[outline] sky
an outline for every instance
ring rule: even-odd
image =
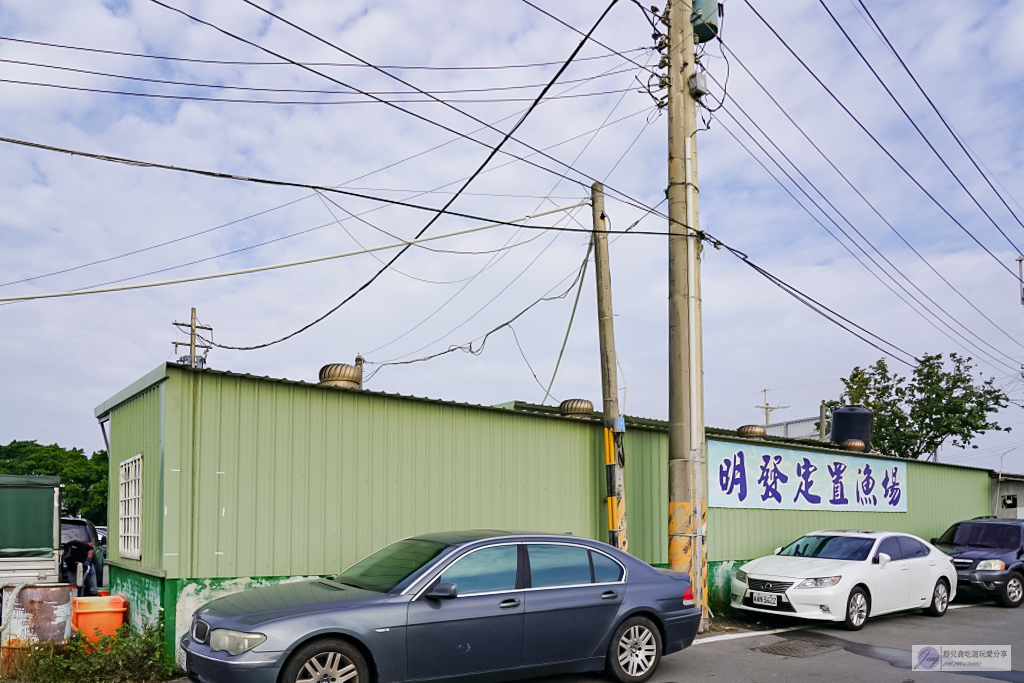
[[[0,137],[162,164],[335,188],[346,195],[191,175],[0,143],[0,298],[227,272],[392,244],[420,233],[436,213],[353,196],[357,194],[439,209],[476,170],[579,44],[580,35],[522,0],[323,3],[291,0],[265,5],[279,20],[247,2],[14,0],[0,4]],[[961,2],[864,2],[934,104],[1015,213],[1006,208],[904,71],[856,0],[726,0],[720,42],[702,46],[701,65],[711,74],[699,139],[700,227],[774,275],[911,356],[954,352],[974,357],[976,370],[1023,404],[1024,321],[1014,262],[1024,245],[1022,98],[1024,5],[990,2],[985,12],[965,13]],[[585,234],[504,225],[412,247],[369,287],[323,321],[282,343],[254,351],[211,350],[210,368],[314,382],[322,364],[367,359],[367,389],[487,405],[513,400],[541,402],[558,363],[548,402],[580,397],[601,403],[593,264],[576,284],[588,248]],[[335,307],[378,271],[394,249],[279,270],[131,291],[0,304],[0,443],[26,439],[95,451],[104,445],[92,408],[155,367],[178,357],[171,343],[186,338],[172,323],[187,320],[192,306],[220,344],[252,347],[287,336]],[[424,234],[437,235],[580,204],[594,179],[606,183],[611,229],[664,233],[666,221],[646,209],[662,202],[667,182],[667,119],[645,87],[658,60],[645,14],[636,3],[618,1],[579,53],[509,140],[451,207],[476,219],[442,216]],[[760,422],[764,388],[779,421],[816,415],[821,400],[839,398],[842,377],[883,357],[880,351],[806,308],[723,248],[702,253],[703,337],[707,423],[724,429]],[[667,244],[657,235],[629,234],[612,238],[611,259],[621,399],[628,415],[667,417]],[[940,460],[994,468],[1024,472],[1024,413],[1013,403],[997,417],[1014,432],[981,435],[976,450],[941,449]],[[536,5],[583,32],[591,29],[607,4],[537,0]],[[580,206],[529,220],[533,227],[590,228],[590,208]],[[826,6],[907,111],[901,112],[830,17]],[[889,355],[894,371],[911,371]]]

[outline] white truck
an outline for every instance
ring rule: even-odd
[[[34,476],[0,475],[0,586],[22,584],[59,583],[61,571],[61,537],[60,478],[55,476]]]

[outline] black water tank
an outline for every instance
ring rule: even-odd
[[[832,414],[832,426],[830,438],[832,442],[840,444],[849,439],[859,439],[865,443],[865,452],[871,451],[871,442],[873,418],[872,411],[861,406],[844,406],[833,409]]]

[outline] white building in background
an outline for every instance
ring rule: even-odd
[[[819,440],[819,435],[817,424],[819,420],[819,416],[814,416],[765,425],[766,435],[799,439],[808,439]]]

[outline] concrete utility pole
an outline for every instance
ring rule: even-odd
[[[604,447],[606,470],[606,497],[608,520],[609,544],[628,552],[624,480],[623,469],[625,462],[623,446],[624,420],[619,413],[617,390],[617,367],[615,346],[610,267],[607,231],[604,209],[604,192],[602,184],[595,182],[592,186],[593,234],[599,326],[604,424]]]
[[[669,171],[668,199],[669,207],[669,562],[671,569],[689,572],[696,602],[702,611],[701,632],[707,629],[707,570],[706,537],[707,477],[703,401],[699,259],[700,248],[696,180],[696,101],[689,90],[695,62],[692,0],[668,0],[669,58],[668,87]]]
[[[1017,259],[1019,275],[1019,282],[1020,298],[1022,306],[1024,306],[1024,256],[1019,256]],[[1024,364],[1021,367],[1021,377],[1024,378]]]
[[[828,429],[827,427],[828,409],[825,401],[822,401],[820,405],[819,416],[819,440],[823,442],[827,440]]]
[[[1019,284],[1021,304],[1024,305],[1024,257],[1019,256],[1016,260],[1017,260],[1019,273]]]

